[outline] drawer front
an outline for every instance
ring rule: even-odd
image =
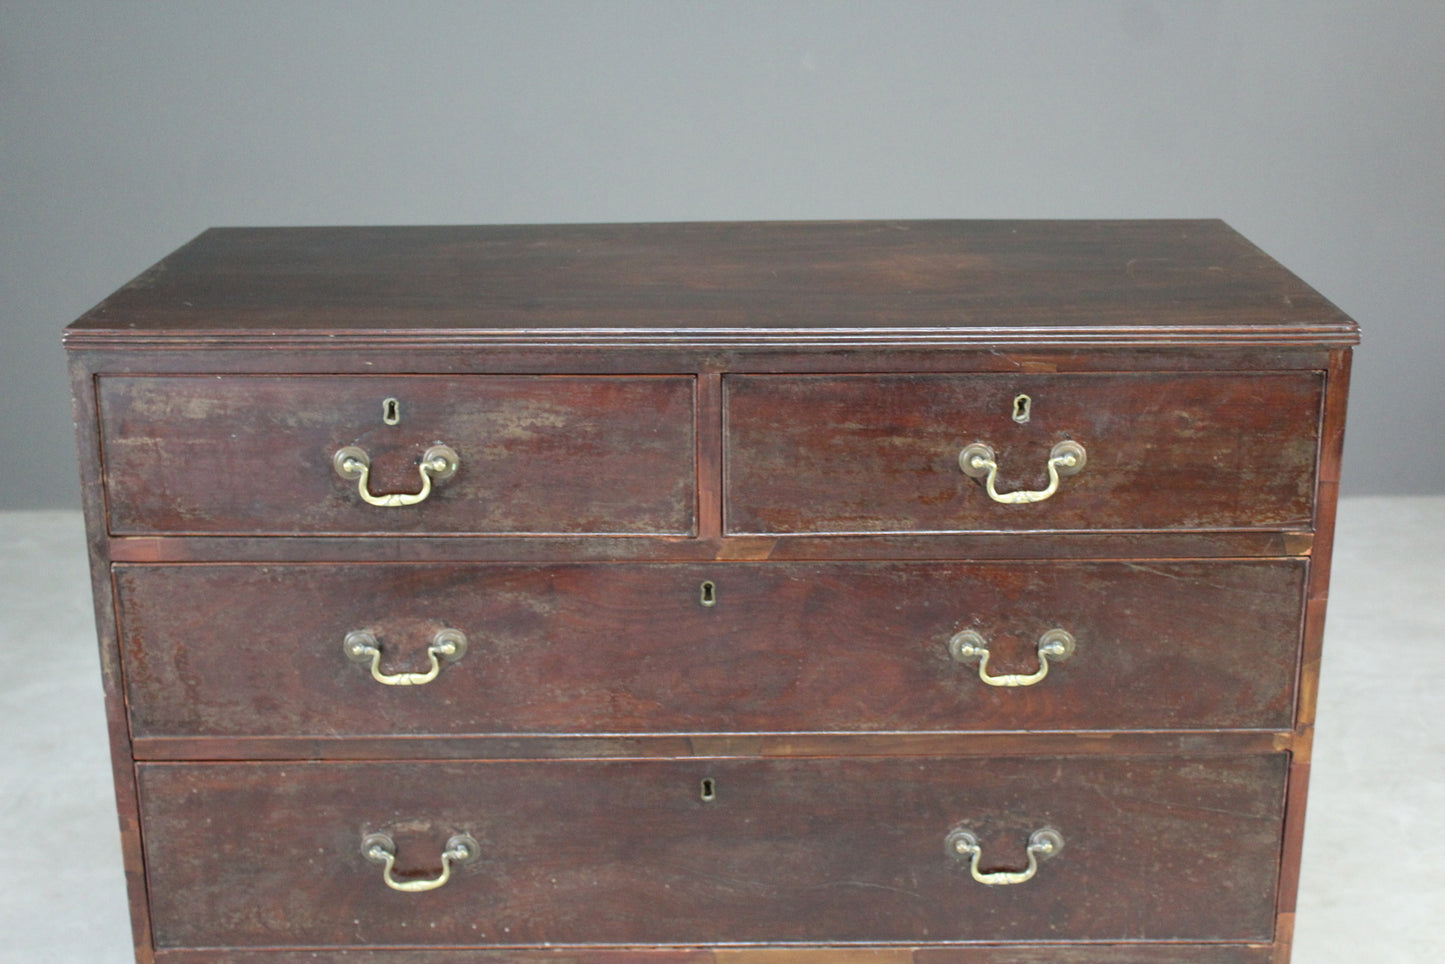
[[[1290,725],[1306,561],[1298,560],[978,563],[789,563],[561,565],[299,564],[118,565],[114,571],[131,720],[134,736],[227,736],[1054,729],[1281,728]],[[465,636],[465,653],[454,661],[430,651],[447,631]],[[1058,629],[1073,640],[1065,659],[1039,648]],[[369,633],[377,656],[347,651],[346,639]],[[966,641],[989,650],[989,661],[959,650]],[[432,674],[422,685],[404,685],[395,677]]]
[[[729,532],[770,534],[899,531],[971,531],[1190,529],[1310,526],[1323,378],[1316,372],[1169,374],[730,376],[726,377],[725,523]],[[1048,492],[1053,447],[1070,439],[1084,449],[1081,470],[1060,476],[1053,495],[1031,503],[1005,504],[990,497],[985,464],[966,475],[959,461],[964,448],[980,442],[992,450],[996,493]]]
[[[398,533],[691,533],[695,512],[694,378],[690,377],[495,376],[334,376],[100,377],[98,391],[109,525],[113,534]],[[407,505],[370,505],[360,494],[417,496],[425,490],[423,457],[440,443],[457,453],[454,473],[438,472],[425,501]],[[369,463],[365,480],[337,471],[337,453],[350,446],[363,453]]]
[[[137,770],[154,934],[158,946],[647,944],[1027,940],[1269,940],[1272,931],[1286,757],[1268,756],[1196,758],[1077,757],[898,760],[761,760],[509,762],[141,764]],[[468,834],[475,842],[475,859],[453,863],[446,883],[418,894],[393,890],[363,851],[363,839],[376,832],[392,838],[394,882],[438,880],[450,838]],[[1039,830],[1054,831],[1061,846],[1022,883],[979,883],[972,874],[1028,873],[1030,841]],[[971,832],[981,854],[976,869],[958,846],[957,830]]]

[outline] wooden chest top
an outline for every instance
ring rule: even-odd
[[[305,333],[350,340],[382,332],[505,340],[522,335],[563,343],[669,343],[910,341],[981,345],[1049,343],[1093,346],[1168,342],[1341,344],[1355,341],[1355,325],[1339,309],[1219,220],[1172,221],[932,221],[212,229],[158,264],[75,322],[69,337],[78,344],[102,343],[105,333],[148,333],[163,339],[192,333],[223,342],[265,336],[280,344],[312,341]]]

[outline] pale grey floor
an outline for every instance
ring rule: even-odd
[[[1295,957],[1296,964],[1401,964],[1445,960],[1445,835],[1437,825],[1445,811],[1445,698],[1445,498],[1368,498],[1342,503],[1321,693]],[[0,513],[0,872],[0,961],[30,964],[122,964],[131,958],[82,533],[78,512]]]

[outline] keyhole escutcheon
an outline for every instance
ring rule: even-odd
[[[1031,414],[1031,405],[1032,401],[1030,396],[1026,394],[1020,394],[1014,399],[1012,417],[1013,421],[1019,424],[1025,424],[1030,420]]]

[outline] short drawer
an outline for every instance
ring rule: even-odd
[[[1286,728],[1291,725],[1306,561],[1300,559],[1130,562],[579,564],[564,565],[294,564],[117,565],[114,570],[131,726],[135,737],[547,733],[612,733],[1230,728]]]
[[[688,377],[495,376],[102,376],[98,388],[108,524],[113,534],[606,533],[691,533],[695,514],[694,378]],[[411,504],[373,505],[365,496],[380,500]]]
[[[1317,372],[1004,375],[729,375],[726,387],[725,524],[729,532],[768,534],[899,531],[1216,529],[1308,527],[1312,522],[1322,383]]]
[[[1279,755],[1180,758],[1072,757],[896,760],[782,759],[777,760],[142,764],[137,768],[153,931],[158,946],[460,946],[565,944],[835,943],[1066,940],[1269,940],[1272,935],[1287,757]],[[442,860],[448,846],[464,846],[471,859]],[[422,892],[400,892],[387,883],[435,884]]]

